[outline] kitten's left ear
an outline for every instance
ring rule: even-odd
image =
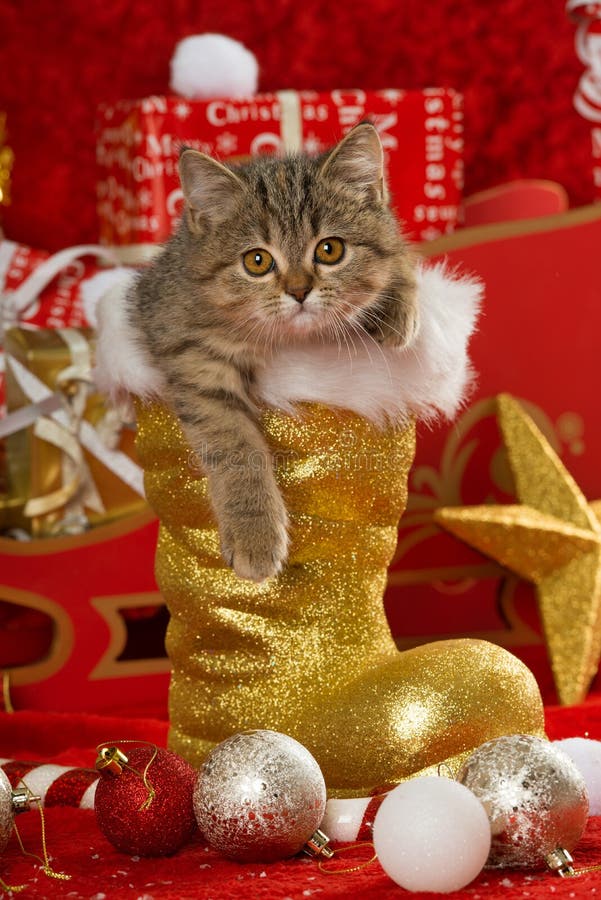
[[[386,196],[384,180],[383,151],[378,133],[374,126],[369,123],[361,123],[353,128],[343,140],[330,152],[321,169],[321,176],[348,184],[364,195],[382,202]]]

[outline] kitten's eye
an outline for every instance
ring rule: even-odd
[[[335,264],[341,261],[345,253],[345,245],[342,239],[335,237],[330,237],[319,242],[315,250],[314,257],[315,261],[322,264],[331,265]]]
[[[243,259],[243,265],[248,274],[255,276],[262,276],[268,274],[274,267],[274,260],[271,254],[267,251],[263,249],[253,249],[244,254]]]

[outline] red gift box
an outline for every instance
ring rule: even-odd
[[[154,97],[99,107],[97,157],[99,166],[98,203],[101,243],[110,245],[155,244],[166,240],[177,224],[183,202],[177,172],[178,151],[183,143],[222,160],[240,161],[254,155],[303,150],[316,155],[334,144],[358,122],[369,118],[380,133],[385,152],[389,184],[395,209],[413,240],[427,240],[455,230],[463,180],[463,125],[462,96],[452,89],[432,88],[421,91],[385,90],[379,91],[337,90],[326,93],[285,91],[275,94],[260,94],[246,100],[216,99],[208,101],[190,101],[175,97]]]
[[[429,256],[445,256],[451,266],[478,275],[485,283],[484,314],[469,351],[479,380],[469,406],[450,427],[418,431],[416,462],[410,474],[408,508],[400,523],[399,542],[385,599],[391,629],[402,649],[431,640],[466,636],[485,638],[510,648],[532,668],[548,702],[556,699],[533,587],[442,531],[432,521],[436,507],[516,502],[513,484],[495,414],[494,397],[503,391],[519,398],[590,502],[601,498],[601,430],[598,426],[598,388],[595,375],[598,365],[598,328],[601,324],[601,285],[598,269],[598,249],[601,239],[601,207],[593,206],[557,215],[466,229],[421,249]]]
[[[65,265],[44,286],[33,303],[17,311],[19,322],[29,327],[46,328],[74,328],[85,327],[91,324],[84,308],[82,285],[102,269],[96,258],[103,249],[85,246],[80,248],[68,248]],[[5,297],[5,303],[11,305],[11,295],[20,288],[29,276],[53,256],[48,252],[6,240],[0,242],[0,291]],[[61,254],[55,254],[55,259],[61,259]]]

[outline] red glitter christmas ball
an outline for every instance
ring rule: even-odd
[[[102,773],[95,795],[95,809],[98,826],[108,840],[119,850],[125,853],[142,856],[162,856],[174,853],[188,840],[196,826],[192,800],[197,773],[191,766],[175,753],[149,746],[123,749],[128,761],[119,775],[106,768]],[[146,771],[146,785],[143,776]]]

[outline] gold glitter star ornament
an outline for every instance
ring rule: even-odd
[[[525,579],[535,583],[539,604],[539,609],[559,699],[563,705],[577,704],[583,700],[597,669],[601,652],[601,527],[593,505],[588,502],[543,435],[517,401],[508,395],[497,397],[499,423],[506,447],[520,505],[498,506],[447,507],[436,510],[435,521],[448,531]]]

